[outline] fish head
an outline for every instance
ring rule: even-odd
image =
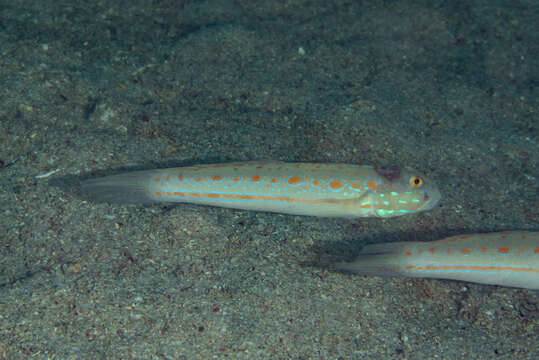
[[[422,173],[409,167],[386,166],[374,168],[381,180],[376,189],[373,190],[371,197],[373,211],[377,217],[394,217],[429,210],[435,207],[441,199],[441,195],[436,184]]]

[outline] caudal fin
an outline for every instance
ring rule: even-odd
[[[156,200],[152,198],[149,187],[152,177],[155,172],[153,169],[146,171],[138,171],[86,180],[82,182],[81,187],[82,192],[90,199],[96,201],[114,203],[122,203],[126,204],[130,203],[145,204],[156,202]]]
[[[355,260],[351,262],[343,262],[335,264],[335,268],[342,271],[351,272],[363,275],[386,276],[404,276],[402,273],[402,260],[398,255],[400,248],[406,243],[388,243],[384,244],[374,244],[365,246]]]

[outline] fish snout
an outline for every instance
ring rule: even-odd
[[[421,211],[428,210],[430,210],[437,206],[441,199],[441,194],[438,189],[434,188],[426,190],[425,189],[424,196],[424,204],[421,208]]]

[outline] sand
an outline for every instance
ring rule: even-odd
[[[10,0],[0,5],[0,359],[534,359],[539,355],[538,292],[452,281],[354,276],[333,271],[327,263],[352,259],[365,243],[415,240],[428,241],[458,234],[510,230],[539,230],[538,184],[539,34],[537,1],[241,1],[223,0],[193,1],[34,1]],[[79,180],[129,170],[259,159],[405,165],[422,170],[439,185],[443,198],[440,206],[429,212],[389,219],[326,219],[185,205],[126,206],[92,203],[80,195]]]

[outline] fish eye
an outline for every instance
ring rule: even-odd
[[[410,183],[412,187],[417,188],[421,187],[423,184],[423,179],[420,177],[414,176],[410,178]]]

